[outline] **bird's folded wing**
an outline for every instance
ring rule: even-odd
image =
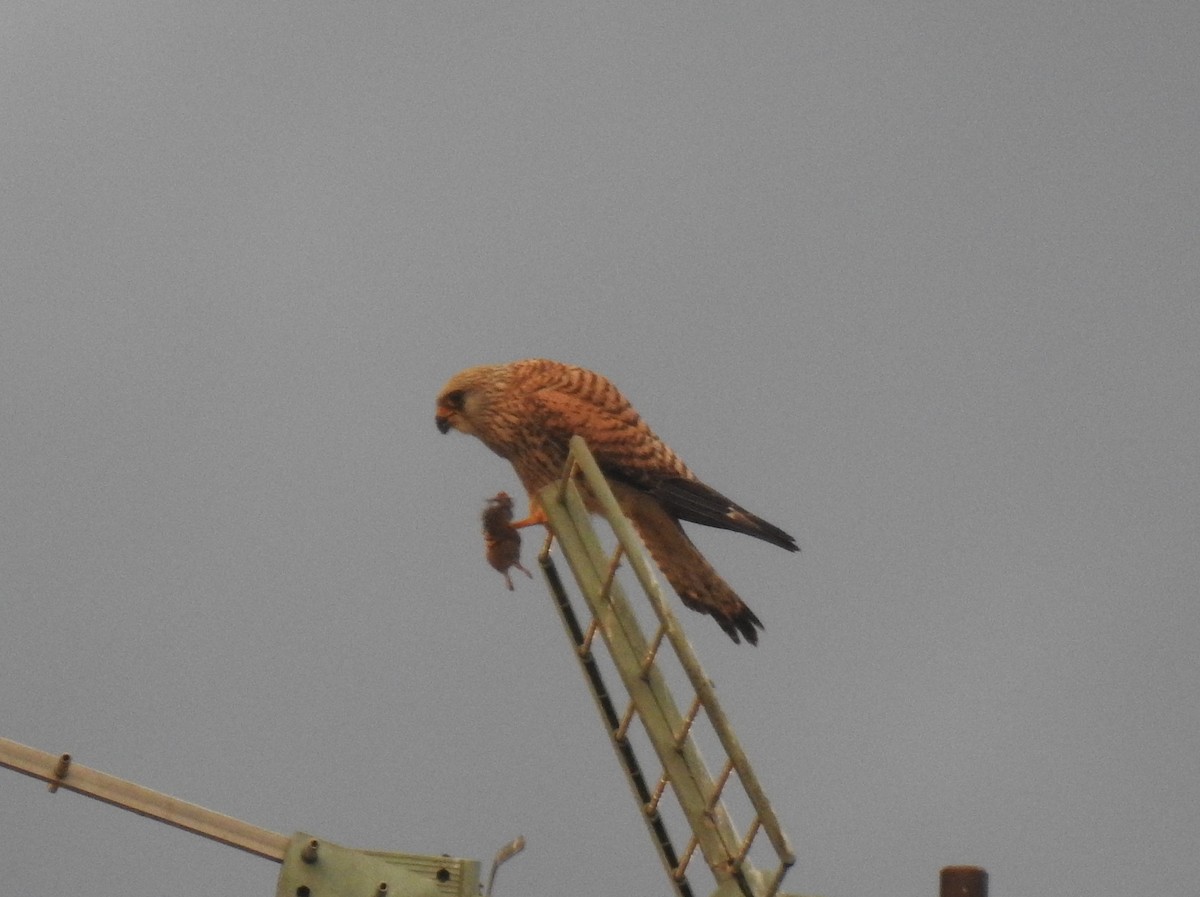
[[[582,435],[600,467],[607,476],[650,494],[676,518],[699,524],[741,532],[793,551],[799,550],[794,538],[779,528],[754,515],[696,478],[670,448],[651,432],[628,403],[606,404],[564,391],[544,389],[534,393],[541,428],[562,444],[563,452],[572,435]]]
[[[687,468],[670,449],[648,429],[632,406],[620,399],[619,393],[597,397],[586,397],[559,390],[543,389],[531,395],[531,402],[535,405],[540,429],[560,444],[564,453],[571,437],[577,434],[584,439],[600,467],[609,475],[646,490],[660,477],[687,475]]]

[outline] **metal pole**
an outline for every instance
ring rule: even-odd
[[[73,762],[69,755],[55,755],[0,737],[0,765],[48,783],[51,793],[61,789],[75,792],[245,851],[275,862],[282,862],[289,846],[290,838],[81,765]]]
[[[984,869],[974,866],[949,866],[942,869],[940,875],[940,897],[987,897],[987,889],[988,878],[987,873]]]

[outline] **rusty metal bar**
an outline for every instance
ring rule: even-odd
[[[660,625],[643,659],[641,666],[641,676],[644,680],[648,677],[650,669],[654,665],[655,659],[663,640],[666,630],[664,626]]]
[[[686,870],[695,852],[699,842],[697,836],[693,833],[685,849],[684,854],[674,873],[674,877],[676,881],[681,880],[686,877]]]
[[[593,618],[588,627],[582,641],[578,646],[578,650],[581,655],[587,655],[591,653],[591,647],[599,625],[597,620]]]
[[[701,706],[701,698],[697,695],[694,699],[683,721],[679,731],[675,735],[675,743],[676,749],[680,749],[688,738],[691,730]]]
[[[600,592],[599,600],[603,602],[608,600],[616,573],[620,566],[620,562],[624,552],[624,546],[618,543],[617,547],[610,560]]]
[[[734,767],[733,758],[728,758],[725,763],[721,772],[718,777],[708,803],[709,808],[715,807],[720,800],[722,792]]]
[[[943,868],[940,873],[940,897],[987,897],[988,887],[988,878],[987,873],[984,869],[974,866],[949,866]]]
[[[736,866],[740,866],[746,859],[756,836],[762,824],[761,818],[756,815],[743,841],[740,849],[733,859]]]
[[[631,700],[627,706],[626,710],[622,717],[619,725],[614,733],[614,737],[619,741],[623,742],[627,740],[628,736],[628,731],[636,712],[636,704]]]
[[[669,778],[665,771],[658,781],[650,800],[646,805],[646,813],[655,813],[669,783]]]

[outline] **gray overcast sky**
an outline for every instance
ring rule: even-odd
[[[608,373],[702,478],[799,538],[799,557],[732,534],[701,532],[695,538],[767,625],[758,650],[734,647],[708,619],[682,617],[799,854],[787,890],[836,897],[933,894],[942,864],[984,864],[995,894],[1192,894],[1200,874],[1200,412],[1199,5],[1181,2],[822,2],[769,5],[57,2],[16,0],[1,12],[0,589],[0,734],[279,831],[305,830],[350,846],[489,858],[518,832],[530,847],[501,874],[499,897],[667,893],[667,888],[540,580],[508,593],[482,559],[477,517],[485,496],[519,489],[511,470],[472,439],[435,432],[432,399],[447,376],[466,365],[544,354]],[[6,895],[271,895],[277,866],[0,772],[0,875]]]

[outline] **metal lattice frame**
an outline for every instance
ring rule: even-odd
[[[716,879],[720,897],[774,897],[795,857],[770,804],[689,643],[666,601],[636,535],[582,438],[574,436],[563,481],[546,487],[538,496],[545,511],[550,534],[538,558],[610,738],[670,880],[680,897],[694,897],[686,869],[698,848]],[[647,638],[615,574],[623,561],[630,565],[658,623]],[[704,763],[692,735],[693,723],[704,712],[726,756],[715,780]],[[721,798],[735,772],[755,815],[744,835],[736,831]],[[628,736],[635,715],[640,720],[663,770],[651,789]],[[664,651],[673,652],[694,692],[686,711],[680,709],[656,661]],[[670,785],[692,832],[680,856],[660,811],[660,800]],[[582,625],[549,552],[556,541],[566,558],[585,602],[587,623]],[[629,697],[624,710],[619,712],[593,653],[603,645]],[[758,871],[747,858],[758,836],[765,835],[779,863],[771,874]],[[589,504],[608,522],[618,542],[614,553],[606,553],[591,524]]]

